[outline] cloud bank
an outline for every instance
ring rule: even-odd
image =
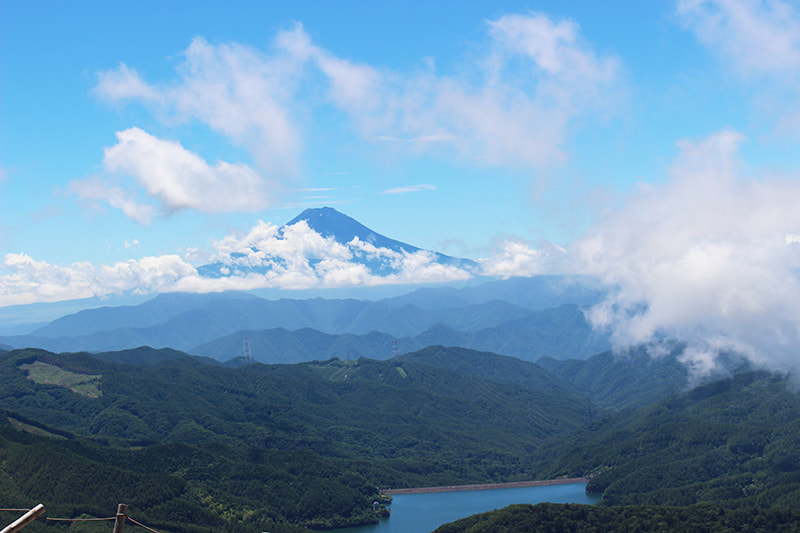
[[[798,180],[764,176],[756,179],[747,175],[738,156],[738,147],[745,139],[735,130],[724,130],[698,142],[680,142],[681,153],[672,165],[670,179],[662,185],[644,185],[628,198],[621,209],[608,213],[569,249],[577,272],[598,278],[612,289],[608,299],[588,314],[594,325],[611,331],[617,346],[636,345],[675,339],[690,343],[684,358],[700,371],[713,370],[723,352],[736,352],[772,369],[797,369],[800,358],[800,246],[793,237],[800,228],[800,212],[797,208],[800,186]]]
[[[342,244],[329,237],[324,237],[308,227],[305,221],[282,228],[260,221],[245,234],[228,236],[211,244],[211,250],[203,254],[194,249],[183,258],[175,255],[149,257],[106,265],[79,263],[68,265],[55,265],[36,260],[24,254],[7,254],[0,266],[0,300],[5,306],[41,302],[51,302],[133,292],[139,294],[166,292],[212,292],[266,288],[293,290],[322,288],[362,287],[402,284],[439,283],[464,280],[473,277],[476,273],[461,267],[439,263],[435,254],[427,251],[401,252],[375,246],[357,239]],[[190,257],[204,257],[204,265],[191,264]]]

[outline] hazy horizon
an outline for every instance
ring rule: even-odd
[[[701,369],[713,366],[719,352],[732,350],[772,369],[795,369],[800,346],[800,150],[800,6],[795,1],[687,0],[652,2],[547,2],[384,4],[299,2],[287,5],[170,2],[133,4],[29,2],[0,5],[0,67],[3,77],[0,159],[0,306],[139,293],[265,289],[300,290],[468,281],[484,275],[498,277],[562,274],[588,276],[608,286],[609,298],[588,313],[595,327],[611,331],[618,346],[676,338],[690,342],[686,360]],[[336,243],[299,224],[283,234],[277,230],[306,207],[332,206],[383,235],[418,247],[476,261],[476,269],[440,265],[427,253],[399,254],[364,243]],[[233,268],[213,279],[200,275],[196,267],[228,258],[240,253],[267,274]],[[379,257],[393,265],[392,277],[366,272],[358,257]]]

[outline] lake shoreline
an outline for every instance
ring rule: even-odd
[[[430,487],[409,488],[395,489],[385,489],[380,492],[383,494],[390,495],[415,494],[467,491],[482,490],[488,490],[510,488],[518,488],[568,484],[587,483],[590,479],[586,477],[581,477],[577,478],[563,478],[547,480],[529,481],[483,484]]]

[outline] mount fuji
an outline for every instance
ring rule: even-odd
[[[477,271],[477,263],[469,259],[452,257],[435,251],[425,250],[409,244],[389,238],[376,232],[350,217],[330,207],[307,209],[280,228],[264,231],[264,235],[242,242],[239,249],[231,250],[216,261],[198,268],[198,273],[205,277],[223,277],[231,274],[244,275],[250,273],[261,274],[305,267],[314,270],[359,266],[363,267],[365,274],[378,277],[400,276],[410,268],[426,268],[447,267],[451,273],[463,272],[465,276]]]

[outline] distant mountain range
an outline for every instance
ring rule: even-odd
[[[261,362],[286,363],[338,357],[342,359],[364,357],[385,359],[394,355],[395,345],[403,353],[436,344],[493,351],[532,362],[543,356],[558,358],[584,358],[610,348],[607,336],[593,331],[577,304],[563,303],[558,307],[535,310],[499,300],[439,309],[426,309],[406,302],[415,301],[415,295],[376,302],[356,300],[328,300],[319,298],[307,300],[268,300],[244,293],[225,293],[212,295],[164,294],[140,305],[92,309],[65,316],[25,336],[0,337],[0,343],[12,347],[36,347],[57,352],[82,351],[98,352],[128,349],[140,346],[168,347],[225,361],[243,354],[244,339],[248,337],[253,357]],[[425,301],[432,299],[435,291],[428,290],[415,294]],[[559,301],[553,293],[544,298],[548,303]],[[442,289],[452,300],[460,293]],[[476,292],[474,288],[460,299],[465,301]],[[541,287],[542,280],[529,280]]]
[[[458,346],[495,352],[533,362],[543,355],[557,359],[587,357],[610,348],[607,336],[593,331],[584,318],[581,308],[599,302],[604,294],[584,281],[551,275],[490,281],[467,287],[424,287],[400,296],[380,300],[332,299],[266,299],[250,293],[230,292],[206,294],[167,293],[135,305],[99,307],[65,315],[22,335],[0,336],[0,347],[13,348],[37,347],[55,352],[99,352],[131,349],[141,346],[171,348],[224,361],[242,355],[245,337],[256,360],[268,363],[286,363],[338,357],[342,359],[364,357],[383,359],[430,345]],[[383,236],[333,208],[307,209],[281,228],[281,233],[300,224],[351,249],[355,257],[374,274],[391,275],[394,262],[385,260],[386,254],[412,254],[423,252],[437,263],[465,268],[475,267],[475,262],[429,251]],[[220,262],[200,267],[204,276],[222,275],[228,264]],[[378,248],[382,253],[358,253]]]

